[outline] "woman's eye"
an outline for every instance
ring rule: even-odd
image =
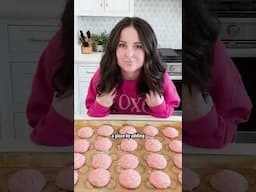
[[[142,45],[135,45],[135,48],[138,49],[142,49],[143,48]]]
[[[125,44],[121,43],[118,45],[118,47],[123,48],[127,47],[126,46]]]

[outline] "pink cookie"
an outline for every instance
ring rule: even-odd
[[[13,173],[8,179],[8,186],[9,192],[38,192],[42,191],[42,190],[46,184],[46,180],[42,173],[36,170],[32,169],[26,169]],[[1,183],[3,182],[2,180]]]
[[[73,166],[67,166],[69,167],[65,167],[60,170],[57,175],[55,179],[55,184],[57,187],[68,191],[72,191],[74,188],[74,180],[73,182],[74,176],[74,171]]]
[[[154,139],[147,139],[145,142],[145,149],[148,151],[153,152],[157,152],[161,150],[162,149],[162,145],[158,140]]]
[[[162,132],[165,136],[171,138],[175,138],[179,136],[179,134],[178,130],[172,127],[169,127],[165,128]]]
[[[94,144],[95,149],[99,151],[103,151],[106,152],[110,150],[112,146],[112,143],[110,139],[102,137],[103,138],[98,138]]]
[[[135,128],[134,127],[129,125],[126,125],[122,127],[119,131],[120,134],[125,134],[125,133],[129,134],[133,134],[137,132]]]
[[[135,170],[131,169],[129,169],[122,171],[122,172],[119,176],[119,181],[120,185],[128,189],[134,189],[138,187],[140,185],[141,181],[141,177],[139,173]]]
[[[173,157],[173,161],[176,167],[180,168],[181,170],[182,166],[182,155],[180,152],[179,154],[175,154]]]
[[[86,160],[86,157],[83,155],[79,153],[74,153],[74,169],[78,169],[82,167],[84,164]]]
[[[168,175],[165,173],[161,171],[154,171],[150,174],[149,179],[150,182],[155,188],[160,189],[165,189],[169,187],[170,187],[171,183],[171,181]]]
[[[78,182],[79,176],[78,172],[75,170],[74,171],[74,185]]]
[[[182,171],[179,171],[178,174],[178,180],[182,185]]]
[[[93,134],[93,129],[90,127],[84,127],[80,128],[77,132],[77,135],[82,138],[88,138],[92,136]]]
[[[93,155],[92,162],[92,167],[96,169],[98,168],[107,169],[111,166],[112,160],[110,156],[106,154],[102,153],[98,153],[98,154]]]
[[[156,169],[162,169],[166,168],[167,164],[167,161],[163,155],[154,153],[152,153],[149,155],[148,156],[146,160],[149,167]]]
[[[192,190],[199,186],[200,182],[200,179],[197,173],[196,173],[192,170],[188,168],[183,167],[183,171],[182,169],[183,174],[182,178],[183,180],[182,185],[182,189],[184,189],[186,191],[194,191]]]
[[[119,160],[118,164],[119,164],[121,168],[126,169],[133,169],[137,168],[138,164],[139,164],[139,160],[138,159],[135,155],[131,154],[126,154],[122,156]]]
[[[108,136],[112,135],[114,131],[112,127],[113,126],[107,125],[101,125],[97,130],[97,134],[101,136]]]
[[[175,152],[182,152],[182,141],[177,139],[176,139],[172,141],[171,142],[169,145],[170,150],[174,151]]]
[[[159,131],[158,130],[156,127],[150,125],[146,125],[148,126],[145,126],[143,130],[144,134],[149,135],[147,136],[152,136],[152,137],[157,135]]]
[[[212,175],[209,182],[210,182],[210,184],[216,191],[221,192],[247,192],[249,187],[249,184],[247,180],[244,176],[237,172],[232,170],[224,169],[219,171],[216,174]],[[253,191],[255,191],[254,189]]]
[[[82,153],[86,152],[89,148],[90,144],[86,139],[78,139],[74,141],[74,152],[78,153]]]
[[[110,179],[110,172],[104,169],[96,169],[92,170],[89,174],[88,179],[91,185],[92,185],[96,187],[103,187],[107,185],[109,183]]]
[[[121,150],[128,152],[129,152],[133,151],[137,149],[137,142],[135,140],[131,139],[123,139],[121,142]]]

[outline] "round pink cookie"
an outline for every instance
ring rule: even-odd
[[[179,134],[178,130],[172,127],[169,127],[165,128],[162,132],[165,136],[171,138],[175,138],[179,136]]]
[[[162,169],[166,168],[167,164],[167,161],[163,155],[154,153],[152,153],[149,155],[148,156],[146,160],[149,167],[156,169]]]
[[[109,183],[110,179],[110,172],[104,169],[96,169],[92,170],[89,174],[88,179],[91,185],[92,185],[96,187],[103,187],[107,185]]]
[[[122,127],[119,131],[120,134],[126,134],[124,133],[131,134],[135,134],[137,132],[135,128],[135,127],[128,125],[126,125]]]
[[[175,154],[173,157],[173,161],[176,167],[180,168],[181,170],[182,166],[182,155],[180,152],[179,154]]]
[[[149,125],[148,125],[144,127],[143,130],[144,134],[149,135],[147,136],[152,136],[152,137],[157,135],[159,131],[158,130],[156,127]]]
[[[112,127],[113,126],[107,125],[101,125],[97,130],[97,134],[101,136],[108,136],[112,135],[114,131]]]
[[[248,189],[249,185],[247,180],[244,176],[237,172],[232,170],[224,169],[211,176],[210,180],[210,184],[216,191],[221,192],[244,192],[248,191]]]
[[[134,189],[138,187],[140,185],[141,181],[141,177],[139,173],[135,170],[131,169],[129,169],[122,171],[122,172],[119,176],[119,181],[120,185],[128,189]]]
[[[150,183],[156,188],[159,189],[165,189],[169,187],[170,187],[171,183],[171,181],[168,175],[165,173],[161,171],[155,170],[157,171],[154,171],[150,174],[149,179]]]
[[[135,155],[131,154],[126,154],[122,156],[119,160],[118,164],[119,164],[121,168],[126,169],[133,169],[137,168],[138,164],[139,164],[139,160],[138,159]]]
[[[68,191],[72,191],[74,188],[74,180],[73,182],[74,176],[74,171],[73,166],[67,166],[69,167],[65,167],[60,170],[57,175],[55,179],[55,184],[57,187]]]
[[[26,169],[13,173],[8,179],[8,186],[9,192],[41,192],[44,187],[46,184],[46,180],[42,173],[36,170],[32,169]]]
[[[200,182],[200,179],[197,173],[196,173],[190,169],[185,167],[183,167],[182,172],[182,181],[183,179],[182,185],[182,189],[184,189],[186,191],[191,191],[198,186],[199,186]]]
[[[102,137],[103,138],[98,138],[94,144],[95,149],[99,151],[103,151],[106,152],[110,150],[112,146],[112,143],[110,139]]]
[[[77,135],[82,138],[88,138],[92,136],[93,134],[93,129],[90,127],[84,127],[80,128],[77,132]]]
[[[74,171],[74,185],[78,182],[79,176],[78,172],[75,170]]]
[[[178,180],[182,185],[182,171],[179,171],[178,174]]]
[[[121,150],[128,152],[129,152],[133,151],[137,149],[137,142],[135,140],[131,139],[123,139],[121,142]]]
[[[86,139],[78,139],[74,141],[74,152],[78,153],[82,153],[86,152],[89,148],[90,144]]]
[[[74,169],[78,169],[82,167],[84,164],[86,160],[86,157],[83,155],[79,153],[74,153]]]
[[[157,152],[161,150],[162,149],[162,145],[158,140],[154,139],[147,139],[145,142],[145,149],[148,151],[153,152]]]
[[[111,166],[112,160],[110,156],[106,154],[102,153],[98,153],[98,154],[93,155],[92,162],[92,167],[96,169],[98,168],[107,169]]]
[[[171,142],[169,145],[170,150],[174,151],[175,152],[182,152],[182,141],[177,139],[176,139],[172,141]]]

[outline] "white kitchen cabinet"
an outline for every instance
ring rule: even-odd
[[[79,63],[75,64],[75,99],[75,110],[76,114],[85,114],[85,100],[86,98],[89,85],[91,79],[94,74],[99,66],[99,63],[94,63],[78,64]]]
[[[0,22],[1,27],[5,34],[2,34],[0,47],[4,48],[7,52],[5,56],[3,68],[1,68],[3,81],[4,82],[1,86],[1,90],[6,90],[2,96],[1,110],[2,116],[2,125],[0,125],[6,129],[1,129],[1,136],[0,141],[11,141],[13,140],[28,141],[31,129],[28,125],[26,115],[26,105],[31,92],[31,87],[33,78],[40,56],[42,52],[56,32],[58,28],[58,22],[55,20],[39,20],[7,20]]]
[[[75,0],[75,15],[80,16],[133,16],[134,14],[134,0]]]

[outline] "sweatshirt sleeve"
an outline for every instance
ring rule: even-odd
[[[210,86],[210,94],[214,103],[209,113],[202,117],[196,120],[183,122],[183,141],[188,144],[199,147],[214,148],[219,148],[225,146],[227,143],[234,142],[236,138],[237,128],[238,123],[245,122],[249,119],[252,106],[251,102],[244,87],[240,74],[233,62],[226,52],[223,44],[218,40],[215,47],[214,60],[212,71],[212,78]]]
[[[163,91],[164,101],[160,105],[152,107],[150,107],[150,114],[155,117],[162,118],[166,118],[172,115],[174,111],[175,108],[179,106],[180,102],[180,98],[174,84],[170,78],[167,72],[164,74],[164,78]]]
[[[96,117],[103,117],[109,114],[110,114],[110,108],[108,108],[97,103],[96,99],[97,93],[96,89],[100,79],[100,71],[98,68],[97,70],[93,76],[90,82],[89,87],[88,89],[86,98],[85,103],[87,109],[87,113],[89,116]]]
[[[51,105],[54,95],[54,90],[51,84],[50,75],[50,71],[51,67],[56,66],[59,59],[61,53],[55,51],[58,47],[61,35],[59,30],[49,44],[40,57],[36,72],[33,79],[31,93],[27,105],[26,113],[27,113],[28,124],[32,127],[31,139],[36,143],[44,145],[59,146],[73,145],[73,122],[63,117],[59,114],[55,112]]]

